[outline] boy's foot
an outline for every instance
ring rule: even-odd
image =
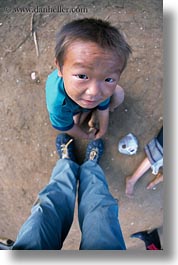
[[[86,150],[85,161],[89,160],[93,161],[97,163],[99,163],[99,161],[103,153],[104,149],[104,145],[102,139],[98,139],[96,140],[92,140],[88,145]]]
[[[61,160],[62,159],[70,159],[74,161],[75,161],[74,153],[74,149],[73,138],[68,135],[64,133],[65,134],[59,134],[56,138],[56,147],[58,154]]]
[[[153,180],[147,185],[147,189],[151,189],[155,188],[156,185],[163,181],[163,174],[159,172]]]
[[[126,184],[125,195],[126,193],[127,197],[132,198],[133,197],[134,185],[135,185],[132,181],[130,176],[127,176],[126,179]]]

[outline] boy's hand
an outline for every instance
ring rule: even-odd
[[[96,135],[97,129],[93,127],[89,129],[88,136],[90,140],[94,140]]]
[[[93,139],[97,140],[95,139],[100,139],[101,138],[105,135],[106,131],[104,131],[98,130],[96,134],[95,133],[95,138]]]

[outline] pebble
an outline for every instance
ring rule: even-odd
[[[32,72],[31,74],[31,78],[32,80],[36,80],[36,72]]]
[[[32,72],[31,75],[31,79],[37,83],[40,83],[40,80],[36,72]]]

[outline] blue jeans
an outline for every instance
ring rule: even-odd
[[[78,193],[78,213],[79,223],[82,234],[80,249],[87,250],[124,250],[126,249],[119,222],[118,221],[118,206],[117,202],[110,193],[108,187],[104,174],[100,166],[92,161],[88,161],[80,166],[71,160],[65,159],[60,159],[57,163],[52,173],[49,184],[39,193],[37,202],[32,208],[31,214],[21,228],[12,249],[51,250],[61,249],[64,241],[70,229],[73,220],[77,186],[79,180]]]

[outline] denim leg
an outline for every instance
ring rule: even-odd
[[[82,234],[80,249],[91,250],[124,250],[126,249],[122,233],[118,219],[118,204],[109,191],[107,183],[103,172],[99,165],[91,161],[87,161],[80,167],[79,190],[79,194],[78,198],[79,202],[79,221],[80,227]]]
[[[52,173],[49,184],[39,193],[37,202],[32,208],[31,215],[23,225],[20,230],[12,249],[30,249],[35,250],[48,249],[52,250],[61,249],[64,241],[68,233],[72,223],[73,219],[75,203],[77,182],[78,170],[79,166],[71,160],[62,159],[57,162],[55,167]]]

